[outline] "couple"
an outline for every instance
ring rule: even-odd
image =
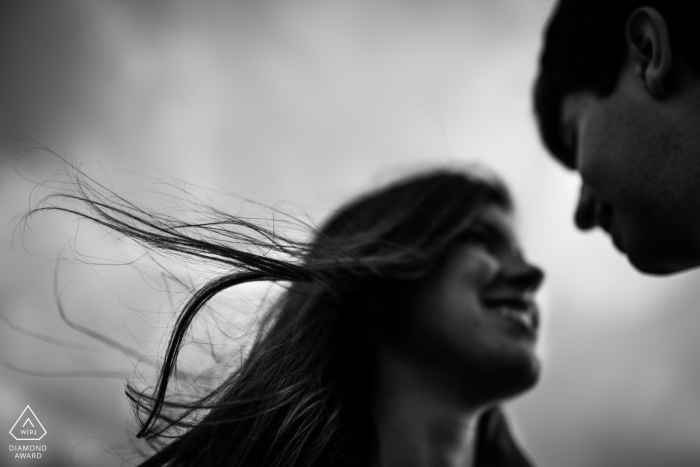
[[[233,270],[199,289],[184,307],[174,329],[155,393],[128,390],[135,407],[145,413],[140,436],[165,441],[144,466],[436,466],[531,466],[513,439],[498,405],[535,385],[540,367],[534,348],[539,320],[532,296],[542,281],[543,272],[525,261],[511,227],[511,202],[505,188],[493,178],[449,171],[436,171],[400,181],[361,197],[337,210],[308,243],[295,241],[240,218],[227,215],[201,226],[205,233],[227,231],[234,242],[223,243],[188,234],[172,219],[138,210],[131,205],[110,205],[87,199],[87,215],[151,247],[216,262]],[[540,132],[549,151],[565,165],[580,172],[583,184],[575,218],[580,228],[603,227],[638,270],[655,274],[673,273],[700,266],[700,62],[693,49],[700,41],[693,21],[700,18],[699,2],[675,0],[561,0],[547,28],[534,98]],[[191,402],[166,398],[180,347],[197,312],[216,294],[237,284],[268,280],[288,285],[280,300],[267,312],[250,353],[225,382],[205,397]],[[251,244],[275,254],[262,255],[232,246]]]

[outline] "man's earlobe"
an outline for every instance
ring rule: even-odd
[[[633,61],[636,73],[655,98],[664,98],[667,94],[667,88],[672,66],[672,56],[670,40],[667,24],[664,18],[656,9],[649,7],[640,7],[630,14],[626,27],[627,42],[629,58]]]

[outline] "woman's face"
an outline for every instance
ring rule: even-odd
[[[543,272],[525,261],[513,232],[512,219],[509,212],[494,205],[483,210],[427,278],[402,290],[400,304],[387,328],[391,328],[392,341],[415,362],[428,370],[433,380],[454,386],[466,396],[500,399],[514,395],[533,386],[539,373],[539,360],[534,352],[539,322],[538,310],[532,298],[543,279]]]

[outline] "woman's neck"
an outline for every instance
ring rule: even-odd
[[[452,388],[448,388],[432,375],[396,356],[384,354],[381,359],[373,407],[373,413],[378,432],[380,453],[380,466],[388,467],[474,467],[477,426],[481,410],[477,407],[469,407],[451,396]]]

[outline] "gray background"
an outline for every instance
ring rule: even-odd
[[[0,312],[16,326],[76,343],[88,350],[43,342],[0,322],[0,350],[6,363],[33,372],[59,372],[57,376],[30,376],[0,366],[0,440],[13,441],[7,432],[28,403],[47,429],[47,453],[34,465],[121,466],[121,457],[103,451],[123,444],[134,427],[123,392],[124,381],[138,362],[87,339],[60,321],[52,291],[55,261],[60,254],[124,261],[140,256],[137,249],[69,216],[41,216],[31,221],[31,230],[17,232],[17,215],[27,210],[35,185],[60,169],[56,159],[39,150],[19,160],[10,157],[37,142],[81,164],[82,169],[130,198],[154,207],[170,205],[155,194],[148,176],[188,182],[269,203],[284,201],[288,209],[318,221],[342,200],[404,172],[435,164],[480,162],[495,168],[510,185],[518,202],[520,231],[528,256],[549,274],[539,298],[545,319],[540,347],[545,369],[539,387],[508,406],[520,438],[539,466],[700,466],[700,316],[697,272],[664,279],[638,275],[600,233],[577,234],[571,222],[578,180],[547,157],[535,132],[530,96],[542,29],[553,3],[548,0],[334,0],[177,1],[5,0],[0,5],[0,152],[10,161],[1,166]],[[158,353],[173,301],[158,282],[146,282],[135,268],[94,267],[67,263],[59,274],[60,295],[70,315],[78,322],[153,356]],[[61,372],[94,371],[118,372],[115,378],[62,377]],[[201,195],[230,209],[239,209],[235,198]],[[15,465],[3,444],[0,465]],[[228,317],[245,323],[247,314]]]

